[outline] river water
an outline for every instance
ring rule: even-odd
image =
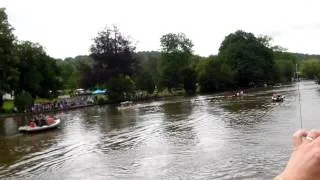
[[[111,106],[93,107],[55,114],[62,119],[62,123],[59,129],[38,134],[21,134],[17,132],[18,127],[24,123],[24,118],[6,118],[0,120],[0,179],[108,179],[270,179],[281,171],[289,157],[291,150],[291,134],[301,126],[298,117],[298,99],[297,83],[276,88],[257,91],[240,98],[227,98],[216,95],[210,95],[190,97],[178,97],[139,103],[130,108],[119,110]],[[320,128],[320,88],[311,81],[300,82],[303,128]],[[287,97],[283,103],[271,103],[271,95],[276,92],[283,93]]]

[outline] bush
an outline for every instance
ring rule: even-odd
[[[25,110],[26,110],[34,104],[34,99],[31,95],[30,93],[26,92],[22,92],[22,93],[16,96],[14,101],[14,105],[15,105],[19,112],[25,112]]]
[[[109,93],[108,97],[111,102],[117,102],[131,99],[135,89],[135,85],[131,78],[128,76],[119,76],[121,77],[113,78],[112,78],[107,82],[106,87],[108,89]]]
[[[98,97],[97,95],[97,104],[99,105],[103,105],[108,103],[108,98],[107,97],[103,95],[99,95]]]
[[[5,101],[2,106],[2,109],[4,113],[12,113],[14,106],[14,105],[13,101]]]

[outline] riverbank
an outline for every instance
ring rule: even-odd
[[[20,113],[0,113],[0,118],[14,117],[23,116],[28,116],[44,113],[51,113],[58,112],[69,111],[77,109],[81,109],[82,108],[95,106],[98,104],[89,104],[91,105],[87,105],[72,107],[70,107],[66,109],[55,109],[47,111],[37,112]]]
[[[36,112],[18,113],[0,113],[0,118],[12,117],[23,116],[28,116],[43,113],[52,113],[57,112],[68,111],[82,108],[94,106],[113,105],[119,104],[121,102],[117,101],[112,102],[114,101],[105,100],[104,102],[100,103],[98,99],[97,102],[93,104],[82,105],[78,106],[72,106],[67,108],[59,109],[55,109],[40,111]],[[134,102],[138,102],[150,100],[155,100],[168,97],[173,97],[187,95],[182,91],[176,91],[171,93],[167,92],[163,92],[155,94],[149,95],[151,94],[144,94],[138,95],[133,98],[127,99]],[[7,103],[6,107],[9,106],[11,106],[6,109],[13,109],[14,105],[13,106],[13,102],[10,101],[10,103]]]
[[[112,102],[108,100],[101,104],[98,103],[85,105],[71,107],[64,109],[56,109],[45,111],[38,112],[20,113],[0,113],[0,118],[12,117],[33,115],[43,113],[52,113],[57,112],[68,111],[87,107],[96,106],[111,105],[115,105],[119,103],[120,102]],[[191,95],[187,95],[184,91],[175,91],[170,93],[166,91],[161,92],[153,94],[148,94],[146,93],[138,95],[133,98],[127,100],[129,100],[135,102],[141,102],[151,100],[158,100],[164,98],[182,96],[189,96]],[[224,91],[212,93],[204,94],[197,93],[194,95],[204,95],[215,94],[220,95],[227,96],[234,93],[234,91],[229,90],[231,91]],[[249,93],[261,90],[266,90],[274,87],[270,86],[268,87],[260,87],[245,89],[245,93]]]

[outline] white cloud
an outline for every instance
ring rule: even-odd
[[[9,16],[9,21],[16,28],[15,33],[20,40],[29,40],[43,44],[51,56],[58,58],[87,54],[93,38],[105,25],[117,24],[121,31],[138,41],[137,50],[158,50],[160,36],[169,32],[183,32],[193,40],[195,53],[202,55],[216,54],[221,42],[226,35],[239,29],[252,32],[258,35],[265,34],[273,36],[275,44],[281,45],[290,51],[307,53],[320,54],[317,44],[320,40],[319,26],[320,22],[317,15],[317,8],[320,4],[315,0],[302,1],[298,0],[283,1],[275,0],[215,0],[116,0],[38,0],[1,0],[0,6],[5,7]]]

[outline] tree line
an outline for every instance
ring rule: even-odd
[[[152,94],[166,90],[170,93],[183,90],[188,94],[193,94],[197,92],[205,93],[261,86],[265,84],[274,84],[278,82],[289,82],[294,75],[296,62],[298,63],[297,56],[291,53],[285,52],[284,49],[270,44],[271,38],[266,36],[256,36],[252,33],[239,30],[226,36],[220,46],[218,54],[214,56],[202,57],[194,54],[192,41],[183,33],[170,33],[163,35],[160,39],[161,51],[143,52],[137,52],[134,43],[115,26],[107,27],[98,33],[90,48],[90,54],[73,58],[55,59],[49,56],[41,45],[28,41],[20,41],[13,35],[13,27],[9,24],[5,9],[0,9],[0,106],[2,102],[2,94],[13,92],[17,96],[21,95],[24,100],[38,97],[45,98],[55,98],[58,94],[58,90],[82,88],[88,89],[99,88],[106,88],[109,93],[109,99],[113,101],[120,101],[132,98],[138,91]]]

